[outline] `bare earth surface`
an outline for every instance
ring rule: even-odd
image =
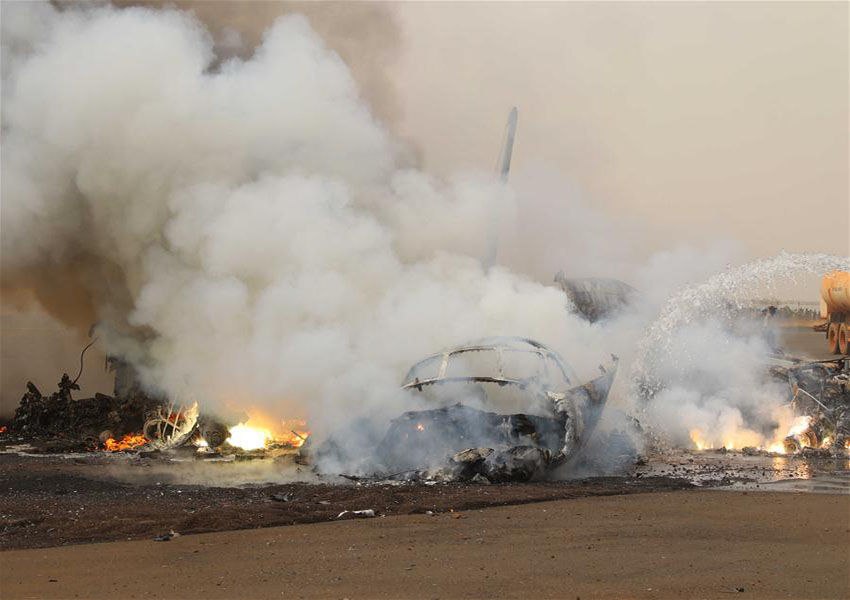
[[[811,324],[801,324],[796,326],[781,326],[777,328],[777,337],[782,347],[790,354],[794,356],[811,360],[827,360],[835,357],[829,352],[826,338],[824,333],[812,331]]]
[[[341,484],[291,483],[224,487],[163,483],[165,472],[147,473],[155,468],[142,465],[111,464],[94,455],[79,459],[55,457],[31,457],[7,454],[0,457],[0,549],[39,547],[132,539],[151,539],[172,530],[186,534],[336,520],[341,511],[371,509],[380,515],[406,515],[430,511],[438,513],[502,505],[540,502],[546,500],[685,489],[693,487],[687,480],[665,476],[592,478],[572,481],[483,485],[453,483],[447,484],[359,485],[343,480]],[[240,465],[220,465],[226,473]],[[162,465],[164,469],[175,470],[182,465]]]
[[[566,500],[436,515],[411,515],[178,537],[163,543],[148,540],[2,552],[2,598],[486,598],[728,598],[730,594],[744,598],[850,598],[850,559],[848,552],[850,500],[845,496],[695,490]]]

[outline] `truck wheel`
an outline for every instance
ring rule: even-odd
[[[838,354],[839,350],[838,345],[839,323],[830,323],[829,325],[827,337],[828,341],[829,352],[832,354]]]
[[[850,332],[846,323],[842,323],[839,328],[838,337],[838,353],[845,355],[850,354],[850,348],[848,348],[848,336]]]

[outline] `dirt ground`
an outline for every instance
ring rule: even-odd
[[[813,331],[810,324],[794,325],[787,324],[782,326],[777,327],[777,337],[784,350],[794,356],[811,360],[827,360],[835,357],[828,350],[825,333]]]
[[[401,515],[431,512],[440,513],[501,505],[539,502],[546,500],[685,489],[694,487],[685,480],[666,476],[593,478],[573,481],[491,485],[445,484],[358,485],[348,481],[338,484],[297,483],[224,487],[163,483],[158,474],[147,475],[144,467],[117,466],[96,461],[95,457],[75,460],[58,457],[32,457],[10,454],[0,455],[0,549],[43,547],[117,540],[149,539],[172,530],[184,534],[332,521],[343,511],[371,509],[382,515]]]
[[[2,594],[4,598],[335,598],[729,598],[846,598],[850,596],[850,558],[847,551],[850,513],[847,496],[697,490],[576,499],[430,515],[421,514],[177,537],[168,542],[140,541],[2,552]]]

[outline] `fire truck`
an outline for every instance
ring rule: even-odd
[[[824,276],[821,286],[820,313],[822,318],[827,319],[825,327],[828,344],[830,352],[834,354],[850,354],[850,347],[848,347],[848,338],[850,338],[850,272],[844,271],[834,271]]]

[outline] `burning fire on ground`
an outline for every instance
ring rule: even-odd
[[[142,435],[137,435],[129,434],[118,440],[109,437],[104,443],[105,450],[112,452],[116,452],[130,450],[143,446],[150,441]]]
[[[246,451],[255,450],[271,447],[285,447],[298,448],[302,446],[310,434],[305,420],[295,419],[278,421],[269,418],[257,412],[253,412],[248,419],[233,426],[229,427],[230,435],[227,440],[228,444]]]
[[[290,420],[276,421],[255,413],[246,420],[226,428],[228,435],[224,444],[245,451],[251,451],[269,448],[300,448],[306,441],[310,433],[305,420]],[[103,449],[110,452],[118,452],[139,449],[152,442],[143,433],[126,435],[119,439],[111,437],[104,442]],[[192,444],[201,450],[211,446],[199,433]],[[191,419],[193,423],[197,418],[196,405],[186,413],[192,415]],[[169,416],[166,421],[177,426],[177,420]]]
[[[724,448],[728,450],[738,450],[748,447],[777,454],[792,454],[806,448],[830,448],[832,444],[831,436],[820,433],[810,416],[799,416],[794,418],[786,434],[782,438],[771,441],[762,440],[755,432],[745,430],[732,435],[724,443],[716,445],[699,429],[691,429],[688,434],[695,448],[700,451]],[[845,448],[850,449],[850,438],[845,443]]]

